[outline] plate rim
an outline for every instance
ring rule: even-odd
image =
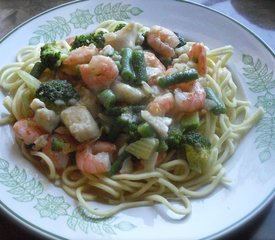
[[[217,232],[200,239],[211,239],[223,237],[233,233],[239,230],[245,224],[251,221],[265,209],[275,198],[275,186],[272,191],[254,208],[247,214],[241,218],[237,221],[230,225]],[[63,240],[67,238],[61,236],[50,232],[36,225],[22,217],[10,208],[0,200],[0,211],[4,212],[6,217],[12,220],[13,223],[20,223],[20,227],[25,226],[24,230],[29,231],[34,234],[42,236],[49,238],[59,239]],[[199,7],[206,9],[211,12],[218,14],[241,27],[249,33],[259,41],[268,51],[275,59],[275,51],[256,33],[237,20],[217,10],[199,3],[193,2],[189,0],[169,0],[172,1],[190,4]],[[11,35],[19,29],[36,19],[48,13],[53,11],[76,3],[92,1],[90,0],[75,0],[57,5],[39,13],[21,23],[4,35],[0,40],[0,45]]]

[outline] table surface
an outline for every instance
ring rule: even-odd
[[[193,0],[193,2],[199,3],[219,11],[229,16],[243,24],[255,33],[275,52],[275,0]],[[0,0],[0,38],[17,26],[29,18],[50,8],[66,2],[65,0],[14,0]],[[247,225],[236,232],[232,233],[227,239],[238,239],[267,240],[275,239],[275,229],[274,225],[275,221],[275,205],[273,201],[257,217],[250,221]],[[2,240],[13,239],[37,239],[39,238],[16,224],[9,219],[0,211],[0,235]]]

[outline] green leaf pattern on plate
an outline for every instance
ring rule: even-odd
[[[14,196],[13,198],[18,201],[23,202],[29,202],[33,200],[40,195],[43,191],[43,187],[41,183],[33,178],[28,178],[25,169],[21,170],[16,166],[12,169],[14,170],[9,171],[9,164],[7,161],[0,159],[0,183],[8,187],[9,188],[8,192]]]
[[[79,28],[83,29],[87,29],[88,26],[94,23],[93,20],[93,15],[88,11],[90,10],[83,10],[77,9],[76,11],[70,14],[71,16],[71,18],[69,22],[73,24],[75,29]]]
[[[260,59],[255,60],[252,56],[247,54],[243,54],[242,59],[245,67],[243,67],[244,73],[242,74],[246,77],[248,86],[251,91],[255,93],[260,94],[257,98],[256,107],[262,106],[265,111],[265,115],[258,125],[256,131],[258,135],[255,140],[257,150],[258,149],[263,149],[259,155],[260,161],[264,162],[271,159],[271,151],[275,150],[275,96],[272,90],[275,89],[275,79],[273,76],[273,71],[269,71],[267,64],[263,64]]]
[[[68,215],[67,210],[70,206],[69,204],[65,202],[63,197],[55,197],[52,195],[48,194],[46,197],[37,199],[38,203],[37,204],[34,208],[36,208],[39,212],[41,217],[48,217],[54,220],[58,218],[59,216],[63,216]]]
[[[113,217],[104,219],[100,219],[96,218],[86,211],[81,207],[73,208],[70,204],[65,201],[64,197],[60,197],[49,194],[43,194],[44,188],[42,184],[34,178],[30,178],[24,169],[19,169],[16,165],[11,171],[8,161],[0,158],[0,184],[4,185],[8,188],[7,192],[12,195],[14,199],[20,202],[28,202],[37,201],[34,207],[39,213],[41,218],[47,218],[54,220],[60,217],[67,217],[66,223],[69,228],[74,231],[81,231],[87,234],[90,232],[100,235],[108,234],[109,235],[115,235],[118,231],[130,231],[136,227],[134,224],[124,221],[119,222],[117,217]],[[137,7],[132,7],[132,4],[114,3],[99,3],[93,10],[85,9],[77,9],[70,14],[70,20],[60,16],[53,17],[37,28],[33,33],[34,34],[29,40],[29,45],[35,45],[44,42],[52,42],[59,39],[63,39],[71,34],[72,29],[82,29],[86,30],[89,26],[95,22],[99,23],[103,21],[111,19],[120,20],[124,20],[131,19],[131,16],[135,16],[140,15],[143,11]]]
[[[144,11],[137,7],[134,7],[130,4],[117,3],[113,3],[102,3],[97,5],[92,11],[87,9],[83,10],[82,9],[78,9],[70,14],[70,19],[68,20],[63,17],[59,16],[55,17],[44,24],[39,26],[38,29],[33,32],[34,36],[29,39],[29,44],[33,45],[37,44],[41,42],[52,42],[59,39],[63,39],[71,34],[72,29],[82,29],[86,30],[89,26],[95,22],[99,23],[108,20],[112,19],[119,20],[127,20],[131,19],[131,16],[136,16],[140,15]]]
[[[34,208],[38,211],[41,218],[48,218],[52,220],[55,220],[60,217],[66,217],[67,219],[66,223],[69,228],[74,231],[81,231],[87,234],[90,232],[100,235],[113,235],[117,234],[117,231],[129,231],[137,227],[133,224],[126,221],[119,221],[119,217],[113,217],[101,219],[97,218],[81,207],[79,206],[74,208],[67,202],[65,200],[63,196],[56,196],[49,194],[43,194],[44,188],[40,181],[29,177],[24,169],[20,169],[16,166],[11,170],[8,162],[0,157],[0,184],[4,185],[8,188],[7,192],[12,195],[14,199],[20,202],[30,202],[35,201],[37,202]]]
[[[95,16],[96,16],[96,20],[98,23],[102,22],[106,20],[112,19],[119,20],[125,20],[130,19],[130,15],[136,16],[142,13],[143,11],[139,8],[135,7],[131,7],[131,4],[127,4],[117,3],[112,5],[111,3],[105,4],[102,3],[102,4],[97,5],[94,10]]]
[[[53,18],[53,20],[48,20],[46,24],[41,25],[38,30],[34,31],[35,36],[30,39],[29,42],[30,45],[34,45],[40,43],[41,41],[46,42],[51,42],[57,40],[55,39],[60,39],[64,38],[70,34],[71,32],[71,28],[69,24],[70,23],[66,21],[66,19],[60,16],[58,16]]]
[[[118,219],[117,217],[104,218],[104,219],[97,218],[90,213],[86,210],[80,207],[77,207],[72,213],[72,215],[68,218],[67,223],[70,228],[75,231],[79,229],[87,234],[90,230],[91,231],[99,235],[109,234],[114,235],[116,234],[116,230],[118,229],[121,231],[129,231],[136,227],[136,226],[131,223],[127,222],[122,222],[116,223]]]

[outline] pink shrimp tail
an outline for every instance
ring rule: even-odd
[[[39,126],[35,120],[31,119],[23,119],[19,120],[14,124],[13,129],[16,137],[21,140],[26,144],[28,145],[34,143],[36,139],[38,139],[41,135],[45,134],[45,130],[44,130]]]
[[[191,48],[189,52],[188,53],[189,58],[194,58],[198,63],[198,71],[200,75],[205,75],[207,71],[206,54],[206,50],[203,44],[199,43],[194,43]]]
[[[117,145],[106,142],[102,141],[98,141],[96,142],[92,145],[92,149],[95,154],[101,152],[105,152],[112,153],[116,151],[116,146]]]
[[[98,55],[93,57],[92,57],[91,61],[87,64],[82,64],[79,68],[82,79],[87,86],[91,89],[98,91],[105,89],[111,86],[111,85],[115,80],[117,77],[119,73],[119,71],[116,65],[113,60],[109,57]]]
[[[172,93],[166,93],[166,94],[156,97],[153,101],[149,103],[148,107],[148,111],[154,115],[159,116],[163,116],[171,110],[173,109],[175,102],[174,97]]]
[[[203,87],[200,82],[196,81],[195,81],[193,86],[190,92],[182,92],[182,91],[178,89],[177,88],[175,92],[176,110],[183,112],[187,112],[189,113],[201,110],[204,106],[205,103],[206,93]]]
[[[82,172],[86,173],[97,174],[106,172],[106,165],[103,163],[97,160],[96,156],[93,156],[92,149],[90,148],[86,148],[76,153],[76,160],[77,166]],[[89,160],[81,160],[81,158],[89,158]]]
[[[99,141],[97,142],[84,145],[86,146],[81,150],[77,151],[76,155],[76,159],[77,167],[83,172],[89,174],[99,174],[107,172],[110,165],[110,161],[109,159],[111,154],[116,151],[116,145],[107,142]]]
[[[82,46],[71,51],[69,55],[63,62],[64,65],[73,65],[89,63],[92,58],[92,57],[96,55],[98,51],[95,46],[91,47],[93,46],[86,47],[88,46]]]

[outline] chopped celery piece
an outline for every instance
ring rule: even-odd
[[[125,150],[135,156],[136,158],[145,160],[149,160],[154,152],[156,152],[156,150],[159,144],[159,140],[156,138],[141,138],[141,139],[128,145]]]
[[[144,169],[146,172],[150,172],[154,171],[158,156],[158,154],[159,153],[155,152],[151,155],[150,159],[147,160],[149,161],[144,161]]]
[[[181,120],[180,124],[182,129],[185,130],[190,130],[197,129],[200,125],[200,121],[199,112],[194,112],[194,113],[187,115],[184,116]]]

